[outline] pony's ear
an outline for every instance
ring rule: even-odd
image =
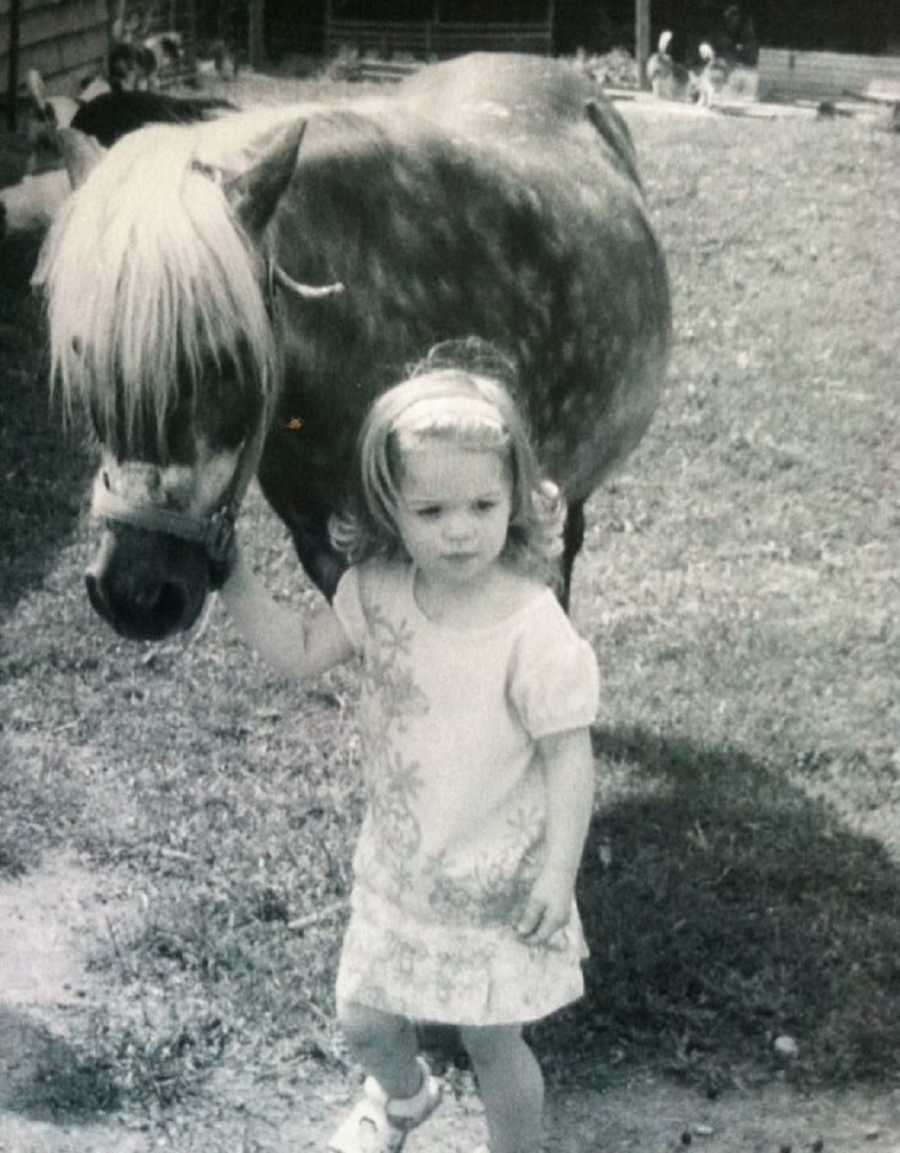
[[[253,158],[249,167],[239,175],[225,182],[224,191],[242,227],[254,241],[259,241],[295,171],[300,146],[307,122],[302,120],[280,125],[267,131],[254,142],[249,151]]]
[[[77,189],[86,179],[90,172],[100,161],[106,153],[106,149],[94,138],[75,129],[65,128],[57,132],[64,160],[73,189]]]

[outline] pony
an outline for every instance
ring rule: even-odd
[[[61,209],[44,243],[35,280],[45,291],[53,378],[68,411],[85,409],[100,445],[92,511],[105,523],[99,549],[85,576],[91,604],[122,636],[155,640],[190,628],[221,579],[240,502],[252,477],[289,531],[304,570],[328,598],[346,564],[330,543],[327,523],[351,492],[356,435],[372,399],[440,342],[475,340],[511,364],[542,466],[565,498],[560,596],[565,604],[584,529],[584,503],[605,475],[639,442],[657,405],[671,340],[670,291],[664,257],[649,221],[627,125],[591,82],[570,64],[526,55],[476,54],[424,67],[389,93],[348,102],[257,109],[198,125],[148,127],[121,139],[104,155],[69,140],[75,192]]]

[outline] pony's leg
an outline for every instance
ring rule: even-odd
[[[574,562],[582,546],[585,532],[584,500],[572,501],[568,506],[563,529],[563,548],[561,560],[561,582],[558,596],[563,609],[568,612]]]

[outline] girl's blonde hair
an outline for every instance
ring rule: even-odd
[[[396,523],[404,452],[436,439],[466,448],[496,451],[509,466],[512,487],[510,520],[502,559],[516,569],[552,583],[557,575],[554,560],[561,550],[562,507],[557,487],[542,478],[524,419],[514,399],[511,366],[496,353],[487,356],[477,341],[474,356],[471,342],[451,343],[465,355],[448,355],[447,346],[438,346],[406,379],[381,395],[371,407],[358,438],[355,493],[351,506],[330,522],[332,544],[354,564],[373,557],[394,558],[406,556]]]

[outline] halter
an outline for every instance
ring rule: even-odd
[[[96,518],[113,521],[150,531],[161,532],[202,546],[212,564],[221,564],[226,560],[233,536],[238,512],[250,482],[258,467],[268,426],[268,405],[265,406],[252,435],[246,440],[233,475],[217,507],[206,515],[194,515],[144,502],[134,503],[108,490],[98,476],[93,489],[91,512]]]
[[[170,535],[201,546],[212,564],[224,564],[229,552],[241,503],[260,462],[274,404],[271,389],[264,399],[261,413],[251,436],[245,441],[234,472],[217,506],[206,515],[194,515],[145,502],[134,503],[108,490],[98,476],[93,489],[91,512],[97,518]],[[293,280],[270,258],[266,264],[265,299],[267,313],[274,325],[276,288],[280,287],[305,300],[317,300],[344,293],[344,285],[340,283],[318,287],[303,285]]]

